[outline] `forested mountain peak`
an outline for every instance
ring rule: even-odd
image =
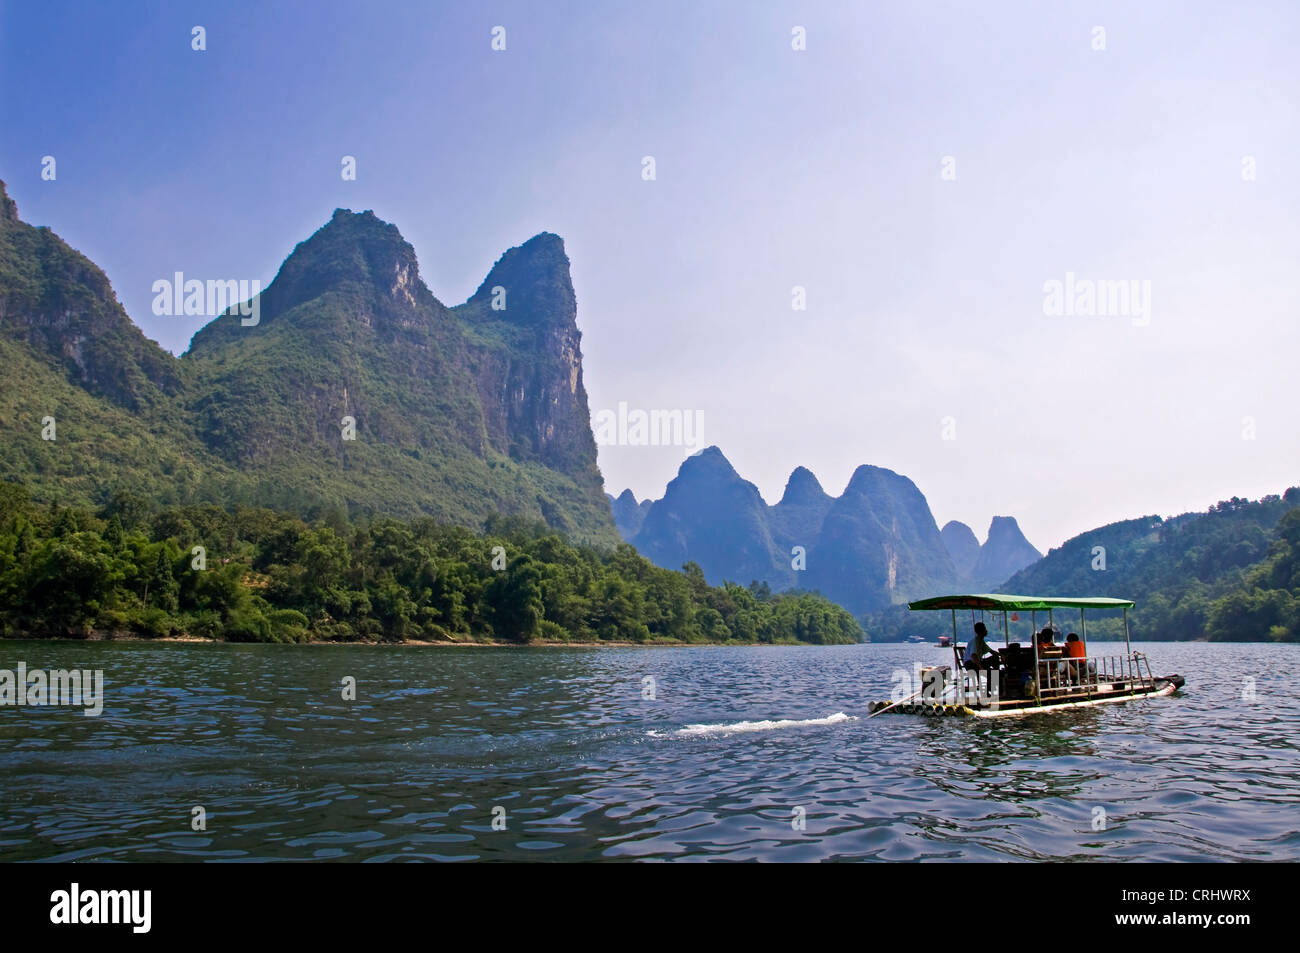
[[[541,232],[520,245],[507,250],[495,264],[467,304],[486,303],[491,305],[495,299],[497,316],[515,323],[567,323],[576,313],[576,299],[570,276],[570,264],[561,237],[549,232]]]
[[[268,287],[257,296],[254,282],[185,275],[185,285],[204,284],[203,304],[213,316],[179,360],[146,339],[121,308],[104,273],[48,230],[20,222],[6,192],[0,206],[0,355],[27,386],[0,394],[0,478],[23,482],[36,500],[98,505],[123,488],[168,503],[257,503],[303,514],[328,510],[412,517],[422,514],[473,528],[500,512],[539,519],[577,539],[611,545],[617,537],[601,482],[582,373],[576,304],[561,239],[545,232],[503,255],[486,282],[488,297],[447,310],[422,281],[414,249],[394,226],[369,211],[336,210],[324,225],[293,249]],[[57,416],[58,442],[40,438],[40,420]]]
[[[45,361],[52,362],[72,385],[127,410],[138,411],[164,402],[182,386],[177,359],[147,338],[128,318],[102,269],[67,244],[49,228],[33,226],[17,218],[17,208],[0,181],[0,332],[10,340],[23,342]],[[55,406],[47,404],[46,414]]]
[[[204,357],[220,342],[229,342],[263,333],[282,316],[332,293],[358,299],[352,315],[363,324],[408,326],[432,323],[446,317],[446,310],[422,281],[414,248],[403,238],[396,226],[379,219],[372,211],[356,212],[337,208],[328,222],[293,249],[259,299],[257,323],[249,326],[238,313],[217,317],[195,335],[187,356]],[[310,323],[319,309],[299,315],[299,321]]]

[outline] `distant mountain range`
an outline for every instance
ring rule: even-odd
[[[647,499],[638,503],[630,489],[626,489],[616,498],[607,494],[616,528],[622,538],[626,541],[634,537],[639,531],[652,502]]]
[[[100,507],[104,512],[171,504],[259,505],[311,517],[423,516],[477,529],[501,513],[539,521],[577,541],[610,548],[622,537],[663,568],[696,563],[710,583],[763,581],[775,590],[817,590],[867,620],[870,637],[899,638],[912,623],[896,611],[900,602],[950,590],[1112,594],[1139,601],[1133,620],[1145,638],[1300,639],[1300,490],[1255,501],[1232,499],[1201,513],[1123,521],[1085,533],[1042,558],[1010,516],[995,516],[983,543],[960,521],[938,528],[923,493],[905,475],[861,465],[839,497],[830,497],[807,468],[793,470],[780,501],[770,507],[714,446],[687,459],[659,501],[604,496],[583,377],[575,298],[562,239],[545,232],[506,252],[466,303],[447,308],[423,285],[412,246],[373,213],[336,210],[326,224],[294,249],[258,301],[256,324],[229,310],[202,327],[180,359],[146,338],[124,313],[104,272],[49,230],[24,223],[0,181],[0,459],[0,480],[20,484],[36,503]],[[1117,634],[1099,620],[1096,637]]]
[[[22,483],[36,501],[98,506],[123,491],[159,503],[259,504],[294,512],[422,516],[477,528],[497,512],[541,520],[579,541],[613,545],[618,539],[596,462],[568,259],[560,237],[545,232],[504,253],[470,300],[452,309],[439,302],[421,280],[414,251],[396,229],[369,212],[336,211],[324,226],[293,250],[259,300],[256,325],[229,311],[203,327],[180,359],[148,340],[124,313],[104,272],[49,230],[26,225],[0,182],[0,356],[8,385],[0,390],[0,480]]]
[[[743,479],[716,446],[687,458],[659,501],[637,501],[629,490],[610,500],[615,522],[624,538],[659,566],[678,568],[689,561],[700,565],[708,582],[766,582],[774,589],[815,589],[859,615],[905,600],[955,589],[987,589],[1041,557],[1022,535],[1013,517],[995,517],[983,546],[966,525],[952,521],[940,532],[924,496],[910,479],[884,468],[860,465],[839,497],[829,497],[813,474],[803,466],[793,470],[780,501],[769,507],[755,485]]]

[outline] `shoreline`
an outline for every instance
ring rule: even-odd
[[[430,647],[441,648],[684,648],[725,647],[745,648],[758,647],[824,647],[815,643],[791,642],[762,643],[758,642],[651,642],[605,641],[590,642],[574,641],[538,641],[530,642],[492,641],[473,641],[459,642],[424,640],[382,641],[346,641],[310,640],[299,642],[233,642],[223,639],[213,639],[187,635],[177,636],[151,637],[129,634],[111,634],[97,633],[86,637],[70,636],[34,636],[0,637],[0,644],[11,642],[105,643],[110,642],[157,644],[261,645],[304,646]],[[872,644],[865,642],[844,644]]]

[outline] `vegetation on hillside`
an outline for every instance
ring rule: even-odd
[[[190,351],[179,360],[148,340],[125,314],[105,274],[51,231],[21,222],[0,181],[0,362],[5,368],[0,394],[0,479],[22,484],[36,501],[98,508],[120,489],[171,505],[261,505],[307,517],[339,509],[355,518],[431,518],[480,530],[498,512],[540,520],[575,541],[613,547],[618,539],[603,490],[581,374],[580,339],[567,259],[559,236],[544,234],[503,256],[483,294],[499,285],[509,291],[509,309],[497,311],[477,297],[457,308],[445,308],[421,282],[414,251],[395,228],[370,215],[337,211],[329,223],[295,249],[259,300],[259,322],[247,327],[235,312],[214,319],[195,335]]]
[[[1077,536],[994,589],[1000,592],[1037,595],[1103,595],[1132,599],[1137,604],[1128,616],[1134,640],[1300,641],[1300,488],[1291,488],[1282,495],[1268,495],[1257,501],[1233,497],[1201,513],[1189,513],[1167,519],[1151,516],[1111,524]],[[888,641],[936,633],[935,618],[896,606],[864,622],[870,639]],[[1089,639],[1123,639],[1122,619],[1095,617],[1088,620]]]
[[[265,509],[176,506],[153,509],[141,497],[119,492],[99,511],[33,503],[22,486],[0,483],[0,634],[7,636],[85,636],[95,632],[150,637],[192,635],[235,641],[490,641],[818,643],[843,644],[860,640],[862,631],[849,613],[815,594],[771,594],[765,586],[707,585],[698,565],[676,572],[656,567],[625,543],[612,551],[572,544],[540,522],[510,516],[491,520],[486,535],[423,518],[408,522],[387,518],[351,523],[339,511],[313,521]]]
[[[1209,606],[1207,614],[1207,627],[1212,641],[1257,641],[1263,636],[1272,641],[1300,642],[1300,506],[1286,513],[1278,523],[1268,556],[1242,573],[1239,583]]]

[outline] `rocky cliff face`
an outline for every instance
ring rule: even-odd
[[[501,511],[538,518],[579,539],[610,544],[617,539],[600,478],[582,375],[580,341],[568,261],[560,237],[545,233],[504,254],[470,301],[448,309],[424,285],[414,251],[395,228],[369,212],[335,211],[328,223],[294,249],[258,302],[258,322],[247,327],[236,312],[217,317],[197,333],[180,361],[146,340],[123,312],[102,272],[47,230],[24,225],[0,189],[0,333],[43,361],[55,361],[76,388],[137,412],[149,434],[186,449],[187,466],[196,471],[183,499],[251,502],[305,510],[326,507],[408,516],[422,513],[473,527]],[[143,491],[170,485],[167,472],[150,472],[147,458],[134,467],[132,482]],[[16,456],[11,471],[24,469]]]
[[[13,222],[18,221],[18,216],[16,204],[7,193],[7,189],[3,181],[0,181],[0,222]]]
[[[570,264],[558,235],[544,232],[504,254],[469,301],[453,313],[473,328],[479,341],[474,345],[480,399],[490,440],[497,449],[519,460],[536,460],[547,466],[576,472],[587,468],[596,453],[582,371],[581,336],[576,323],[576,301],[570,277]]]

